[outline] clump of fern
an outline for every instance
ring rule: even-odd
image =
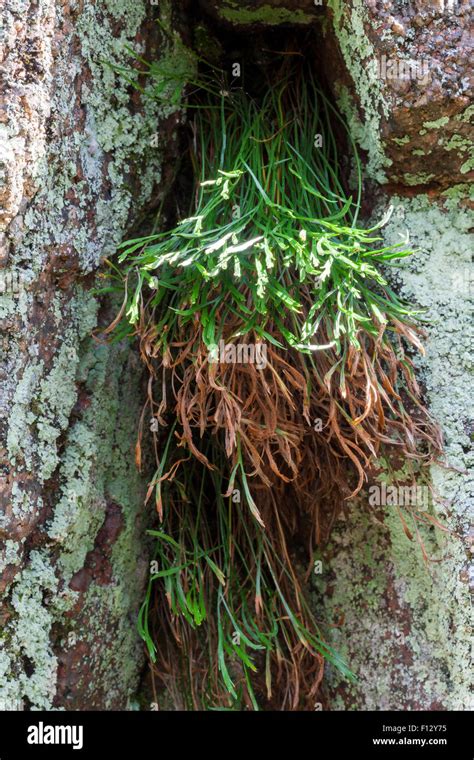
[[[226,86],[214,70],[202,77],[190,100],[190,151],[195,181],[189,214],[173,228],[123,243],[119,257],[120,271],[127,288],[119,337],[132,328],[151,377],[141,429],[150,417],[157,467],[146,497],[154,500],[161,524],[154,534],[157,564],[140,617],[140,629],[159,676],[175,694],[177,704],[192,709],[272,706],[287,710],[313,706],[327,659],[350,676],[349,669],[328,645],[307,603],[295,546],[304,538],[308,578],[316,546],[327,536],[334,518],[347,500],[359,492],[381,450],[393,449],[419,462],[428,461],[439,448],[437,432],[420,401],[410,357],[411,348],[422,349],[415,311],[400,300],[389,285],[383,269],[410,254],[401,246],[384,246],[377,227],[366,229],[358,223],[362,188],[359,159],[353,151],[359,187],[350,195],[341,179],[335,124],[344,129],[340,116],[318,87],[309,68],[288,56],[260,96]],[[266,345],[266,367],[210,359],[218,342]]]

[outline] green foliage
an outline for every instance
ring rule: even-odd
[[[206,345],[214,344],[221,333],[213,318],[221,305],[241,320],[240,336],[254,329],[264,337],[267,322],[275,320],[289,345],[305,350],[316,348],[309,342],[323,321],[330,342],[340,353],[348,343],[360,349],[358,334],[360,328],[377,336],[379,325],[392,316],[403,320],[410,312],[389,287],[381,267],[410,254],[400,246],[381,246],[377,228],[365,229],[357,225],[361,192],[359,161],[354,152],[359,182],[355,200],[347,195],[338,174],[338,154],[333,124],[341,118],[315,83],[309,70],[297,80],[289,73],[258,102],[241,89],[228,91],[215,89],[214,76],[203,80],[200,101],[195,105],[193,161],[197,184],[190,215],[171,230],[123,243],[120,259],[126,273],[136,276],[126,313],[131,324],[137,323],[142,300],[163,311],[162,347],[165,351],[173,326],[173,316],[191,321],[198,315],[203,324]],[[300,285],[309,284],[313,300],[310,311],[303,315]],[[292,312],[292,328],[282,326],[281,312]],[[320,134],[323,147],[315,147]]]
[[[405,438],[414,451],[416,436],[428,438],[411,421],[396,387],[400,368],[415,402],[410,361],[404,358],[401,339],[420,346],[410,322],[414,313],[389,287],[383,269],[410,254],[400,246],[383,246],[377,226],[367,230],[358,222],[362,190],[360,164],[353,145],[357,190],[350,195],[340,173],[338,145],[351,139],[339,115],[315,82],[311,71],[288,57],[259,97],[240,88],[229,90],[221,72],[211,68],[190,86],[191,156],[195,182],[188,215],[172,228],[122,244],[115,277],[127,284],[118,337],[131,330],[140,336],[142,355],[161,390],[159,403],[149,393],[150,410],[162,426],[171,425],[165,441],[154,440],[158,466],[150,488],[163,526],[153,533],[158,571],[152,576],[138,624],[152,661],[160,660],[160,674],[170,690],[178,686],[188,708],[255,709],[280,695],[278,704],[295,709],[316,695],[325,659],[351,678],[350,670],[327,644],[308,606],[288,544],[299,520],[312,520],[319,538],[320,510],[333,514],[346,496],[339,463],[345,459],[357,469],[361,489],[366,465],[380,443]],[[262,340],[273,350],[268,374],[247,370],[210,370],[206,354],[221,339]],[[326,414],[328,434],[308,430],[308,421]],[[173,420],[166,414],[173,403]]]

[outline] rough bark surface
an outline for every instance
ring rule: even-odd
[[[163,37],[152,19],[153,8],[145,0],[6,0],[2,8],[2,95],[0,129],[2,141],[0,315],[1,342],[0,451],[0,701],[5,709],[53,707],[71,709],[124,708],[135,688],[144,657],[136,630],[136,616],[148,570],[143,527],[143,484],[134,467],[133,448],[140,411],[141,366],[127,347],[101,345],[91,333],[113,313],[101,314],[98,299],[90,292],[100,263],[122,239],[129,224],[159,193],[160,167],[180,115],[174,107],[160,108],[154,100],[140,98],[113,66],[136,66],[126,47],[146,56],[158,45],[163,59],[172,57],[179,39],[174,31]],[[169,2],[159,7],[163,23],[173,30]]]
[[[367,152],[369,174],[382,183],[390,183],[392,191],[406,188],[416,192],[436,191],[466,181],[474,169],[472,143],[469,139],[469,121],[472,110],[469,95],[472,78],[469,62],[472,57],[472,40],[469,27],[470,13],[470,0],[365,0],[328,0],[331,21],[328,53],[335,66],[337,61],[330,39],[336,42],[344,63],[344,71],[335,69],[334,84],[343,111],[350,121],[361,146]]]

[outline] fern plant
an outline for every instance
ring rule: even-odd
[[[281,57],[279,72],[257,93],[227,86],[221,73],[209,68],[191,88],[190,153],[195,182],[188,215],[172,228],[126,242],[120,247],[118,278],[127,289],[116,336],[131,333],[139,337],[141,355],[150,372],[149,392],[136,454],[139,463],[145,422],[150,419],[157,468],[148,490],[147,501],[153,498],[161,524],[154,534],[156,564],[138,622],[157,674],[180,706],[192,709],[258,709],[260,705],[289,709],[311,708],[318,693],[326,660],[352,678],[349,668],[329,645],[310,608],[304,590],[318,545],[327,537],[336,515],[362,488],[380,452],[394,449],[418,463],[428,462],[440,446],[439,435],[421,403],[410,357],[411,348],[422,350],[415,312],[389,286],[385,270],[410,253],[401,246],[384,246],[377,226],[366,230],[359,222],[362,188],[360,161],[352,144],[358,187],[350,194],[341,176],[336,133],[346,128],[339,115],[318,86],[309,67],[290,55]],[[265,364],[229,361],[215,346],[240,346],[265,346]],[[305,559],[297,547],[307,545]]]

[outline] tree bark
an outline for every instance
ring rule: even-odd
[[[126,345],[110,346],[94,339],[91,333],[114,316],[91,291],[100,265],[122,239],[130,223],[158,199],[163,155],[173,149],[174,134],[181,115],[177,109],[140,96],[113,67],[137,67],[127,47],[148,58],[173,57],[178,33],[161,34],[151,15],[155,10],[144,0],[69,0],[8,0],[3,4],[1,137],[2,141],[0,316],[1,341],[0,526],[0,703],[4,709],[31,708],[98,709],[124,708],[135,691],[144,653],[136,631],[136,617],[147,576],[147,554],[143,525],[143,482],[135,468],[133,451],[140,411],[142,373],[139,362]],[[177,25],[168,2],[161,2],[161,22],[171,30]]]

